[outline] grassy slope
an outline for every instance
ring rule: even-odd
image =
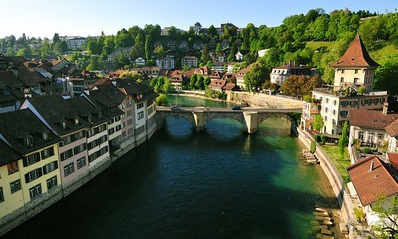
[[[371,57],[377,62],[381,62],[385,57],[389,55],[398,54],[398,47],[397,47],[392,44],[389,44],[378,50],[369,52]],[[327,42],[321,41],[323,42],[307,42],[306,47],[307,47],[314,50],[319,48],[322,47],[327,47],[328,51],[332,51],[335,46],[336,46],[337,42]]]

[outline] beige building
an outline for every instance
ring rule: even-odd
[[[324,126],[321,132],[328,134],[340,134],[342,130],[342,126],[345,121],[349,121],[349,113],[351,109],[382,110],[385,102],[387,102],[387,91],[377,92],[371,92],[373,83],[375,69],[379,66],[369,55],[359,35],[357,35],[343,56],[335,63],[331,65],[335,70],[334,86],[327,88],[318,88],[313,91],[313,97],[321,102],[321,108],[320,112],[324,121]],[[363,92],[358,91],[361,87],[365,88]]]

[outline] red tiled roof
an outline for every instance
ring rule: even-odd
[[[377,67],[380,65],[376,62],[370,57],[368,52],[359,35],[360,34],[357,34],[353,41],[342,57],[335,63],[330,66],[335,67],[341,67],[341,66],[345,67],[349,66],[362,67]]]
[[[363,127],[375,129],[383,129],[388,125],[392,123],[395,119],[398,119],[398,113],[392,114],[385,114],[384,115],[382,111],[371,110],[357,109],[351,109],[350,112],[350,125]]]
[[[397,170],[398,170],[398,154],[396,153],[387,153],[387,156],[392,166]]]
[[[395,120],[384,128],[387,133],[392,137],[394,137],[398,135],[398,119]]]
[[[349,175],[356,190],[362,205],[365,206],[375,202],[380,199],[384,197],[388,197],[398,193],[398,183],[390,172],[387,168],[388,166],[377,157],[375,156],[370,156],[353,164],[347,168]],[[373,168],[371,166],[373,161]]]

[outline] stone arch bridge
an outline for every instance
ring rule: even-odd
[[[224,108],[188,107],[182,107],[178,109],[172,109],[165,107],[158,107],[156,113],[158,130],[163,126],[165,118],[171,116],[179,116],[184,118],[194,126],[194,130],[197,132],[205,130],[206,123],[215,118],[225,117],[235,119],[243,125],[243,131],[249,134],[256,133],[259,124],[268,118],[274,116],[285,118],[291,123],[291,132],[297,133],[296,126],[297,128],[297,120],[292,113],[302,113],[302,108],[286,109],[274,109],[252,108],[244,108],[241,110],[233,110]]]

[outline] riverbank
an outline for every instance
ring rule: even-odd
[[[348,232],[347,223],[351,221],[352,206],[347,198],[347,194],[345,192],[344,184],[340,174],[338,174],[337,170],[333,165],[325,154],[321,149],[317,149],[315,153],[316,156],[320,162],[320,164],[315,166],[321,176],[320,180],[321,180],[323,186],[321,188],[327,197],[326,204],[331,211],[336,220],[334,232],[337,238],[352,238],[352,232]],[[305,148],[310,149],[310,145],[312,138],[299,129],[297,129],[299,133],[299,139],[304,149]]]

